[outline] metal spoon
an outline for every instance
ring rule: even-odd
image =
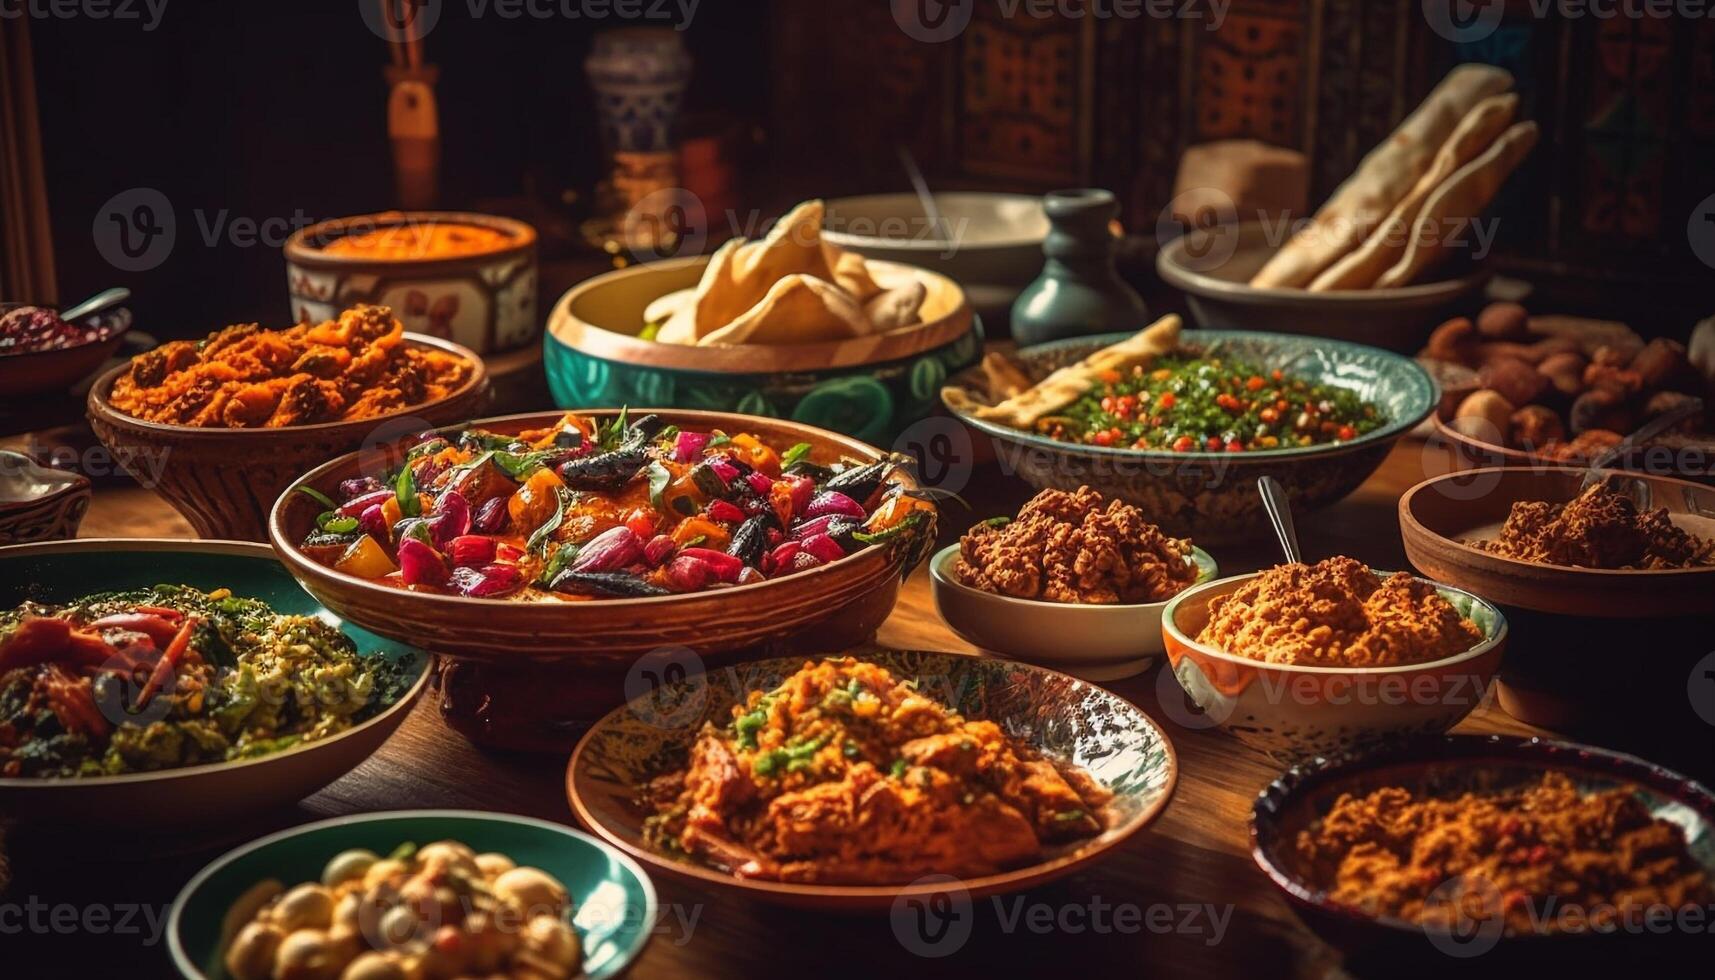
[[[898,155],[929,222],[930,229],[936,236],[935,241],[947,240],[941,237],[942,218],[922,172],[912,153],[904,144],[897,146]],[[947,234],[950,238],[950,228]]]
[[[122,287],[114,287],[102,291],[76,304],[61,311],[60,318],[67,322],[73,322],[124,303],[131,295],[129,289]]]
[[[1296,534],[1286,493],[1279,483],[1272,476],[1264,475],[1258,479],[1258,486],[1265,508],[1287,561],[1295,564],[1302,563],[1302,556]]]
[[[1693,398],[1676,408],[1663,413],[1637,429],[1591,461],[1581,482],[1580,493],[1611,475],[1604,472],[1633,447],[1643,445],[1684,420],[1704,413],[1704,404],[1701,399]],[[1628,491],[1639,509],[1650,509],[1652,495],[1648,484],[1640,480],[1628,479]]]

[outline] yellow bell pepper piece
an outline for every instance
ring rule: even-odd
[[[371,536],[365,535],[350,545],[333,567],[338,571],[367,579],[378,579],[396,571],[396,567],[382,546]]]

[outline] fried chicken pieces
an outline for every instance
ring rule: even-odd
[[[213,428],[266,428],[370,418],[446,396],[468,379],[472,367],[464,358],[438,351],[410,347],[403,342],[403,328],[389,307],[360,305],[342,312],[337,320],[273,331],[251,324],[230,326],[201,341],[174,341],[134,358],[131,369],[115,382],[110,398],[115,409],[145,421]]]
[[[955,572],[964,584],[986,591],[1021,598],[1081,604],[1124,604],[1158,602],[1172,597],[1196,581],[1190,541],[1169,537],[1145,518],[1142,511],[1119,500],[1106,501],[1098,491],[1086,486],[1074,492],[1046,489],[1022,507],[1016,519],[1002,523],[984,522],[973,527],[961,540]]]

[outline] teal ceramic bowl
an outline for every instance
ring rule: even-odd
[[[230,907],[251,886],[270,877],[290,886],[317,879],[327,861],[341,851],[361,847],[384,855],[403,843],[425,844],[448,839],[464,842],[479,853],[502,852],[519,865],[539,868],[563,882],[574,904],[572,923],[584,944],[584,976],[594,980],[620,975],[649,941],[657,912],[656,892],[646,875],[631,858],[583,833],[546,821],[505,814],[450,810],[410,810],[338,818],[304,825],[256,840],[219,857],[189,881],[173,903],[166,928],[170,953],[179,973],[192,980],[219,980],[228,976],[221,962],[224,952],[223,921]]]
[[[937,611],[955,633],[975,646],[1014,660],[1060,670],[1087,681],[1106,683],[1142,673],[1165,651],[1161,618],[1170,600],[1131,604],[1077,604],[1020,598],[988,592],[964,584],[954,571],[961,547],[955,543],[939,551],[930,561],[931,589]],[[1198,547],[1189,560],[1198,567],[1194,586],[1215,579],[1219,573],[1214,558]]]
[[[62,602],[95,592],[148,587],[159,584],[185,584],[207,591],[225,587],[242,596],[265,600],[276,612],[316,616],[340,626],[362,653],[404,663],[414,680],[407,691],[370,718],[341,733],[253,759],[123,775],[70,779],[0,778],[0,811],[21,819],[110,826],[115,814],[122,814],[129,831],[180,829],[221,825],[242,816],[289,806],[337,779],[372,755],[402,722],[429,680],[429,656],[416,648],[385,639],[337,619],[299,586],[266,545],[237,542],[136,539],[80,539],[0,548],[0,609],[11,609],[23,601]]]
[[[1238,453],[1154,451],[1073,444],[954,412],[967,424],[992,440],[1000,466],[1038,489],[1053,488],[1074,491],[1085,485],[1139,507],[1150,519],[1175,536],[1190,537],[1205,545],[1243,541],[1267,532],[1268,521],[1255,485],[1261,476],[1271,475],[1285,488],[1294,507],[1301,513],[1332,504],[1352,492],[1376,470],[1396,442],[1427,417],[1437,403],[1438,387],[1425,370],[1409,358],[1372,347],[1325,339],[1246,331],[1188,330],[1181,335],[1181,349],[1225,356],[1312,381],[1342,387],[1379,406],[1387,423],[1349,442],[1300,448],[1281,448]],[[1016,356],[1037,380],[1129,335],[1113,334],[1047,343],[1024,350]],[[952,384],[981,392],[981,377],[975,370],[954,379]]]
[[[636,266],[592,278],[568,291],[551,312],[544,344],[545,373],[556,405],[569,409],[610,408],[623,405],[720,411],[795,420],[882,445],[935,409],[945,379],[976,364],[982,354],[983,330],[956,283],[934,272],[880,261],[873,266],[922,279],[930,289],[922,324],[884,334],[844,341],[793,345],[697,346],[658,343],[639,338],[646,305],[665,294],[695,286],[708,259],[701,257]]]

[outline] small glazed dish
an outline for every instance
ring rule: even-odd
[[[26,454],[10,450],[0,450],[0,546],[73,538],[91,500],[91,482],[80,474],[53,468]]]
[[[1422,367],[1406,357],[1358,344],[1270,333],[1202,330],[1183,333],[1182,347],[1205,353],[1219,352],[1231,360],[1278,370],[1311,383],[1339,386],[1376,405],[1386,418],[1385,423],[1348,441],[1307,446],[1229,452],[1152,450],[1100,446],[1059,440],[953,411],[959,419],[992,440],[997,458],[1034,488],[1073,490],[1085,485],[1138,507],[1165,531],[1206,544],[1236,543],[1268,530],[1267,517],[1255,488],[1257,479],[1270,474],[1285,488],[1296,510],[1305,511],[1332,504],[1353,491],[1376,470],[1396,442],[1429,415],[1437,400],[1437,387]],[[1045,343],[1015,355],[1033,381],[1126,338],[1117,334]],[[953,379],[950,385],[980,392],[984,382],[979,368]]]
[[[1108,811],[1113,815],[1100,835],[1048,847],[1040,861],[1024,867],[956,881],[957,894],[972,899],[1033,887],[1064,876],[1100,858],[1151,822],[1165,807],[1178,779],[1176,755],[1162,728],[1130,702],[1090,684],[1044,668],[964,655],[908,651],[883,651],[858,655],[859,660],[877,664],[970,719],[990,720],[1045,755],[1074,763],[1115,794]],[[768,690],[805,666],[804,657],[765,661],[691,676],[648,693],[609,713],[580,741],[567,769],[567,788],[573,810],[585,826],[652,869],[716,893],[781,905],[882,912],[901,900],[948,893],[947,880],[919,880],[907,885],[822,885],[734,877],[685,857],[660,853],[644,840],[645,813],[638,796],[645,782],[683,765],[705,721],[722,726],[732,722],[731,708],[755,689]]]
[[[955,569],[961,547],[956,543],[938,552],[930,561],[931,587],[937,611],[955,633],[974,645],[1014,660],[1060,670],[1083,680],[1104,683],[1136,675],[1149,667],[1165,650],[1161,632],[1162,615],[1170,600],[1138,604],[1078,604],[1019,598],[981,590],[961,582]],[[1191,556],[1198,569],[1197,585],[1212,580],[1219,574],[1214,559],[1199,547]]]
[[[1575,962],[1586,971],[1598,962],[1610,967],[1636,956],[1707,959],[1710,945],[1707,933],[1708,909],[1697,920],[1696,933],[1667,929],[1508,934],[1498,919],[1461,914],[1458,930],[1439,929],[1335,901],[1295,851],[1297,836],[1326,814],[1342,794],[1363,795],[1384,787],[1399,787],[1421,796],[1448,797],[1504,791],[1554,772],[1566,775],[1581,793],[1631,786],[1637,799],[1655,816],[1681,826],[1691,857],[1715,878],[1715,795],[1697,782],[1636,757],[1588,746],[1536,738],[1455,735],[1412,739],[1367,754],[1346,754],[1306,762],[1287,771],[1263,790],[1253,805],[1250,829],[1252,858],[1306,925],[1345,956],[1351,968],[1384,966],[1391,970],[1428,956],[1436,963],[1473,964],[1486,970],[1540,969],[1549,963]]]
[[[1020,291],[1040,272],[1044,261],[1042,245],[1050,226],[1040,197],[1020,194],[962,192],[933,195],[942,224],[932,227],[918,196],[910,193],[876,194],[827,200],[823,236],[828,241],[873,260],[910,264],[936,271],[961,284],[978,314],[1004,318]]]
[[[31,821],[110,826],[114,814],[123,814],[126,826],[140,832],[216,826],[236,818],[296,803],[365,761],[397,729],[429,681],[429,656],[416,648],[388,641],[346,622],[339,627],[355,642],[359,655],[387,658],[404,667],[412,680],[407,690],[377,713],[339,733],[248,759],[109,776],[0,778],[0,796],[9,815]],[[264,545],[225,541],[193,542],[141,539],[86,539],[15,546],[0,551],[0,608],[10,609],[25,601],[64,602],[95,592],[147,588],[163,583],[190,585],[204,592],[227,587],[237,596],[264,600],[276,613],[330,617],[328,611],[305,594]]]
[[[556,751],[568,748],[578,732],[623,701],[640,655],[683,649],[715,666],[746,658],[837,648],[866,641],[892,611],[902,578],[920,559],[924,546],[914,533],[821,566],[756,583],[673,595],[572,602],[473,597],[410,590],[338,571],[306,554],[300,546],[313,529],[322,505],[296,488],[309,487],[333,496],[342,481],[396,469],[402,456],[397,445],[344,455],[301,475],[275,502],[268,529],[277,553],[306,589],[340,615],[401,642],[421,643],[443,655],[441,713],[460,733],[482,744]],[[768,445],[810,444],[815,459],[881,460],[883,452],[856,440],[793,422],[716,413],[631,408],[631,417],[653,414],[685,431],[749,432]],[[501,435],[553,427],[563,416],[558,412],[473,421],[467,425]],[[916,483],[896,468],[887,479],[912,489]],[[581,413],[607,423],[619,414],[617,409]]]
[[[482,359],[469,350],[449,341],[407,333],[406,344],[452,354],[469,362],[472,371],[464,384],[444,397],[378,417],[273,428],[209,428],[144,421],[117,410],[110,402],[112,387],[132,365],[120,364],[98,379],[87,398],[88,418],[96,435],[132,477],[167,500],[205,538],[266,541],[268,509],[280,492],[305,470],[342,453],[395,436],[450,423],[480,413],[489,399],[489,381]]]
[[[0,401],[52,392],[62,392],[86,379],[118,350],[132,324],[132,314],[126,307],[104,309],[81,319],[78,323],[97,332],[98,338],[74,346],[44,350],[15,352],[0,350]],[[0,303],[0,314],[23,304]]]
[[[1441,734],[1455,725],[1484,701],[1507,641],[1507,621],[1493,605],[1467,592],[1429,581],[1465,618],[1477,624],[1485,638],[1457,655],[1429,662],[1380,667],[1330,667],[1269,663],[1217,649],[1196,639],[1208,622],[1210,600],[1233,592],[1261,572],[1219,579],[1185,591],[1168,602],[1162,621],[1168,663],[1185,694],[1201,711],[1205,727],[1218,727],[1283,764],[1410,734]]]
[[[230,975],[222,963],[229,942],[227,914],[253,886],[270,878],[290,887],[318,879],[329,860],[347,850],[365,850],[385,856],[404,845],[421,846],[441,841],[457,841],[480,853],[501,853],[521,868],[536,868],[562,883],[571,909],[569,921],[582,946],[582,977],[599,980],[623,974],[648,944],[658,910],[653,885],[638,864],[619,851],[579,831],[551,822],[507,814],[454,810],[406,810],[340,817],[302,825],[241,845],[208,864],[185,885],[171,906],[165,931],[173,965],[186,980],[222,980]]]
[[[1270,330],[1374,345],[1398,352],[1413,352],[1421,347],[1433,328],[1466,305],[1473,304],[1492,273],[1480,266],[1457,271],[1455,276],[1398,288],[1313,292],[1302,289],[1252,287],[1249,282],[1281,245],[1287,231],[1265,222],[1246,222],[1207,229],[1196,229],[1166,244],[1157,255],[1156,270],[1167,284],[1184,292],[1193,318],[1204,328],[1228,330],[1252,329],[1265,323]]]
[[[567,291],[550,314],[544,344],[547,378],[557,406],[573,410],[626,404],[729,412],[794,420],[873,442],[885,442],[932,411],[944,379],[974,364],[981,355],[982,329],[957,282],[935,272],[884,262],[872,263],[876,276],[915,276],[929,289],[917,325],[847,340],[783,345],[696,345],[661,343],[640,338],[648,305],[666,294],[696,286],[709,259],[699,256],[635,266],[593,277]]]
[[[541,327],[536,315],[537,233],[529,224],[512,219],[470,212],[392,211],[323,221],[295,232],[284,245],[292,313],[299,322],[335,319],[340,311],[358,303],[391,306],[409,331],[449,341],[483,355],[527,346],[537,339]]]

